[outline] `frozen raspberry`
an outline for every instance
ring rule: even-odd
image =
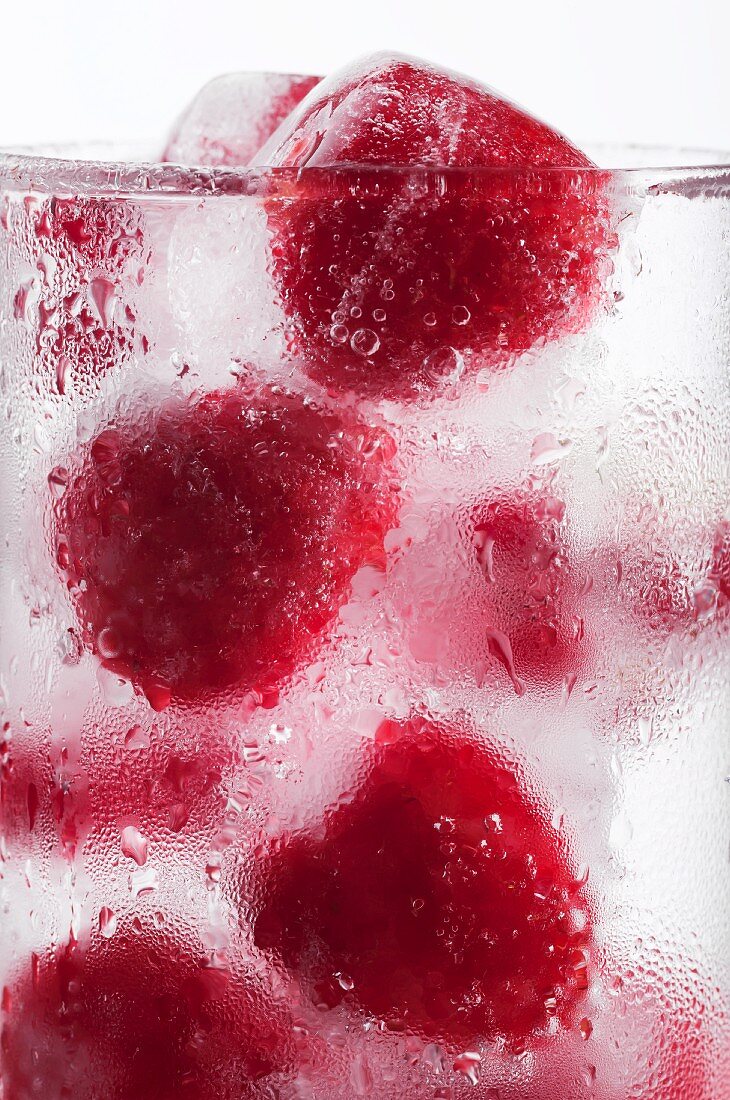
[[[246,165],[286,117],[319,81],[319,76],[254,72],[229,74],[212,80],[201,89],[178,121],[161,159],[184,164],[228,166]]]
[[[522,694],[528,684],[555,683],[579,672],[586,648],[581,579],[570,562],[564,526],[565,504],[551,494],[535,492],[494,498],[477,507],[472,514],[470,534],[477,565],[483,575],[489,599],[489,618],[486,642],[491,654],[503,664],[517,691]]]
[[[277,1004],[260,989],[168,937],[114,929],[111,911],[101,910],[99,923],[102,933],[91,949],[68,945],[33,961],[32,972],[6,990],[2,1020],[3,1097],[7,1100],[26,1100],[33,1095],[55,1100],[175,1100],[186,1097],[197,1100],[231,1100],[258,1095],[255,1083],[286,1069],[290,1058],[290,1024]]]
[[[257,165],[350,169],[347,174],[306,173],[297,180],[296,201],[271,199],[269,207],[275,275],[286,314],[292,353],[303,359],[310,374],[326,386],[373,397],[406,398],[440,388],[446,364],[464,359],[468,367],[500,366],[511,354],[584,327],[597,302],[606,239],[604,201],[599,180],[589,159],[562,136],[480,83],[425,62],[393,54],[377,54],[354,64],[327,79],[291,115],[255,158]],[[471,170],[441,174],[407,171],[420,166]],[[573,173],[537,174],[528,169],[575,168]],[[374,173],[373,167],[386,165],[407,170]]]
[[[392,501],[384,486],[384,459],[391,441],[385,435],[319,410],[296,397],[271,393],[255,396],[234,390],[210,393],[192,401],[173,401],[145,420],[116,423],[96,435],[83,466],[70,474],[67,489],[56,505],[58,562],[72,591],[85,640],[96,651],[110,671],[130,676],[157,710],[174,699],[191,700],[229,688],[265,692],[278,685],[306,656],[333,620],[356,570],[365,563],[382,564],[384,531],[391,519]]]
[[[374,748],[361,786],[331,809],[318,832],[280,838],[262,889],[263,905],[254,923],[255,941],[297,971],[314,1002],[328,1008],[345,1001],[385,1021],[388,1026],[456,1042],[499,1039],[514,1048],[545,1027],[551,1015],[566,1021],[587,985],[588,909],[572,876],[562,845],[515,774],[481,744],[448,728],[413,719],[405,723],[388,722],[387,733]]]

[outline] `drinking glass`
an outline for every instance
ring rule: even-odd
[[[0,156],[0,608],[0,1020],[3,1100],[202,1098],[488,1098],[492,1100],[720,1100],[728,1081],[727,727],[730,679],[730,169],[717,157],[633,150],[598,151],[616,169],[192,169],[136,161],[134,151],[83,149]],[[503,297],[480,329],[465,306],[447,321],[425,314],[416,343],[378,360],[376,327],[400,303],[386,267],[404,233],[444,211],[443,235],[477,230]],[[396,195],[400,227],[362,276],[381,280],[382,318],[333,312],[318,281],[302,283],[331,218],[375,224]],[[472,263],[465,293],[482,305],[484,272]]]

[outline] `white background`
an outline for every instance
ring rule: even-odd
[[[719,0],[457,0],[166,0],[0,0],[0,144],[79,139],[158,138],[198,86],[215,74],[242,68],[323,73],[373,49],[392,48],[425,56],[483,79],[578,140],[633,141],[723,149],[730,149],[730,3]]]

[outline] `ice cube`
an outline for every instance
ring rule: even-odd
[[[298,202],[270,202],[269,217],[274,236],[274,270],[289,319],[291,346],[313,378],[336,390],[352,390],[370,397],[400,398],[439,391],[445,381],[428,366],[434,355],[464,357],[467,369],[493,368],[538,341],[570,333],[584,326],[598,300],[606,238],[601,182],[589,159],[563,136],[482,84],[431,64],[396,54],[377,54],[350,65],[321,83],[292,113],[254,158],[253,164],[302,168],[357,167],[360,193],[351,194],[352,177],[302,176]],[[470,169],[441,175],[366,171],[384,165],[403,168]],[[561,166],[573,172],[539,176],[529,170]]]
[[[85,461],[80,462],[56,512],[68,552],[57,558],[71,587],[88,647],[99,653],[99,640],[114,635],[117,658],[103,663],[112,673],[134,683],[157,711],[173,699],[191,699],[237,686],[262,691],[288,675],[332,622],[358,568],[382,551],[383,532],[393,520],[392,496],[384,476],[392,440],[383,432],[320,410],[298,397],[272,392],[255,394],[235,387],[163,407],[152,427],[123,422],[98,434]]]
[[[192,101],[176,124],[163,153],[162,160],[182,163],[225,166],[246,165],[284,119],[319,81],[320,77],[291,74],[254,72],[230,74],[218,77],[205,85]]]
[[[509,766],[497,760],[472,728],[411,718],[399,723],[400,735],[372,745],[358,787],[331,807],[314,833],[277,837],[272,858],[261,863],[266,879],[259,895],[265,900],[254,924],[254,940],[295,972],[315,1004],[326,1009],[357,1006],[398,1031],[407,1030],[450,1045],[485,1037],[518,1048],[553,1015],[568,1020],[587,986],[575,980],[573,957],[585,960],[591,925],[590,905],[578,893],[565,851],[530,792]]]
[[[136,934],[120,922],[112,937],[107,923],[90,946],[73,942],[48,950],[22,974],[3,1020],[4,1049],[3,1082],[10,1097],[42,1095],[49,1100],[70,1096],[83,1100],[101,1096],[145,1100],[167,1096],[190,1095],[203,1100],[235,1095],[223,1085],[232,1081],[257,1081],[287,1069],[291,1060],[291,1021],[283,1007],[256,980],[231,971],[206,957],[190,932],[177,938],[138,925]],[[42,1082],[42,1094],[31,1082]]]

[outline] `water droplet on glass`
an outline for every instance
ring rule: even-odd
[[[100,933],[104,938],[109,939],[116,933],[118,921],[117,917],[113,910],[107,907],[103,907],[100,911],[99,916],[99,929]]]
[[[525,684],[519,677],[516,672],[510,640],[503,632],[495,628],[487,628],[486,633],[489,652],[502,664],[511,679],[515,692],[519,696],[524,695],[526,690]]]
[[[134,698],[134,690],[130,679],[115,670],[100,665],[97,671],[97,678],[103,693],[105,701],[110,707],[124,707]]]
[[[643,747],[648,747],[651,741],[653,732],[653,725],[652,718],[643,716],[639,718],[638,723],[639,736],[640,742]]]
[[[51,492],[56,499],[60,499],[63,495],[66,489],[68,481],[68,470],[62,466],[55,466],[48,475],[48,482]]]
[[[454,1060],[453,1067],[455,1071],[462,1074],[468,1080],[471,1085],[477,1085],[480,1077],[480,1071],[481,1055],[476,1052],[466,1051],[461,1054]]]
[[[139,866],[143,866],[146,862],[148,853],[148,841],[140,831],[135,827],[130,825],[122,829],[121,836],[121,851],[125,856],[134,860]]]
[[[609,842],[612,848],[617,849],[623,848],[629,844],[633,835],[633,828],[629,819],[624,812],[620,812],[613,820],[610,829],[609,838]]]
[[[145,867],[133,872],[130,876],[130,891],[134,898],[143,897],[157,890],[159,886],[159,877],[156,869],[149,867]]]
[[[125,737],[124,748],[131,753],[135,753],[149,748],[150,741],[148,733],[142,729],[139,725],[134,725],[128,731]]]
[[[461,377],[464,367],[464,360],[460,353],[451,346],[446,345],[432,351],[425,359],[424,364],[428,377],[437,382],[455,382]]]
[[[100,276],[91,281],[89,288],[90,299],[97,312],[102,325],[106,329],[111,328],[116,302],[115,285],[107,279]]]
[[[572,440],[559,440],[553,433],[545,432],[535,437],[531,451],[531,459],[535,465],[546,465],[559,462],[569,454],[572,448]]]
[[[153,710],[160,713],[170,705],[172,692],[170,686],[166,681],[159,677],[149,677],[144,682],[142,686],[144,694]]]

